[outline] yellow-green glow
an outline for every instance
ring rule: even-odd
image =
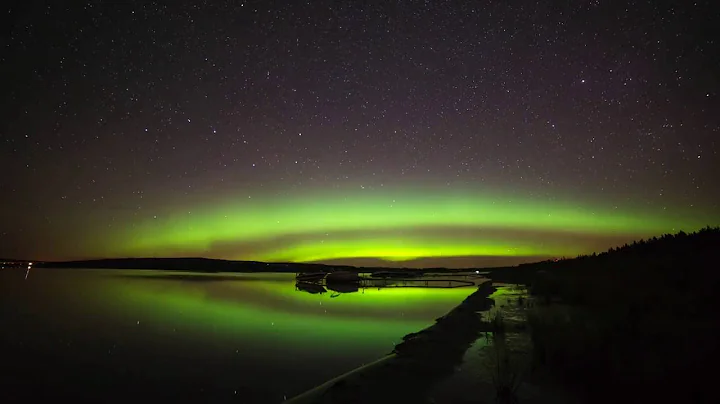
[[[386,238],[351,240],[330,240],[319,243],[315,242],[292,245],[276,251],[269,251],[262,254],[249,255],[249,259],[264,261],[310,262],[331,259],[345,258],[349,256],[357,258],[379,258],[389,261],[403,261],[426,257],[481,256],[528,256],[548,254],[555,255],[562,255],[568,253],[571,249],[558,247],[547,248],[535,247],[528,245],[520,245],[511,241],[485,240],[461,240],[453,241],[452,239],[418,240],[411,237],[403,238]]]
[[[548,201],[535,198],[520,200],[497,194],[419,190],[384,191],[339,192],[311,195],[292,195],[282,198],[241,198],[220,202],[207,202],[191,209],[178,209],[126,224],[106,237],[95,240],[93,250],[104,256],[202,256],[218,258],[303,262],[347,258],[377,258],[396,261],[427,257],[572,255],[605,249],[617,241],[626,242],[634,238],[684,230],[692,231],[711,224],[718,219],[695,211],[665,210],[656,211],[630,206],[579,205],[564,201]],[[584,236],[558,239],[560,233]],[[588,243],[588,238],[606,239],[602,242]]]

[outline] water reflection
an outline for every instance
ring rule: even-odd
[[[14,386],[14,400],[43,389],[53,392],[55,398],[82,397],[104,401],[108,394],[117,396],[119,401],[141,395],[146,398],[211,400],[215,401],[280,402],[284,395],[292,396],[390,352],[403,336],[427,327],[474,291],[474,287],[433,288],[429,287],[409,287],[396,279],[378,287],[299,284],[293,274],[210,274],[179,272],[33,269],[32,276],[24,280],[25,270],[0,270],[0,323],[8,332],[0,333],[0,352],[6,365],[14,370],[13,377],[2,381],[3,387]],[[96,386],[89,390],[83,386],[91,382]]]

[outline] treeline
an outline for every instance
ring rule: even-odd
[[[665,234],[659,237],[638,240],[631,243],[611,248],[605,252],[582,255],[572,258],[562,258],[558,260],[549,260],[536,263],[520,264],[518,268],[527,268],[531,267],[540,270],[558,269],[581,266],[604,266],[610,263],[620,265],[624,267],[639,264],[645,267],[650,263],[656,263],[663,267],[667,267],[669,263],[674,263],[680,260],[715,260],[720,250],[720,227],[707,227],[695,232],[687,233],[681,231],[675,234]]]

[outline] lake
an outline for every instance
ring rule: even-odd
[[[0,351],[2,356],[1,403],[32,399],[71,399],[90,402],[116,402],[161,400],[211,402],[278,403],[332,378],[385,355],[407,334],[421,330],[449,311],[474,291],[475,287],[443,288],[366,288],[353,293],[311,293],[296,289],[294,274],[210,274],[168,271],[39,269],[6,269],[0,271]]]

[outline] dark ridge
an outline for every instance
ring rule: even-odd
[[[38,262],[35,267],[56,268],[102,269],[142,269],[210,272],[265,272],[288,273],[312,272],[321,271],[328,272],[340,270],[358,272],[372,272],[382,270],[398,270],[391,268],[369,267],[359,267],[310,263],[270,263],[254,261],[240,261],[192,257],[188,258],[118,258],[74,261],[46,262]],[[413,269],[402,269],[406,271],[416,271]]]
[[[700,269],[709,270],[713,265],[717,265],[720,257],[720,227],[706,227],[696,232],[690,233],[665,234],[659,237],[653,237],[647,240],[643,239],[612,248],[605,252],[582,255],[572,258],[563,258],[519,265],[514,267],[509,267],[488,269],[488,276],[496,282],[532,284],[538,274],[557,273],[580,271],[597,275],[596,269],[607,273],[628,271],[633,272],[650,270],[664,272],[671,271],[677,273],[681,267],[686,274],[697,274]]]
[[[138,269],[171,270],[209,272],[299,272],[342,270],[359,270],[355,267],[331,266],[319,264],[271,263],[252,261],[237,261],[191,257],[193,258],[120,258],[74,261],[50,262],[39,263],[37,267],[99,269]]]

